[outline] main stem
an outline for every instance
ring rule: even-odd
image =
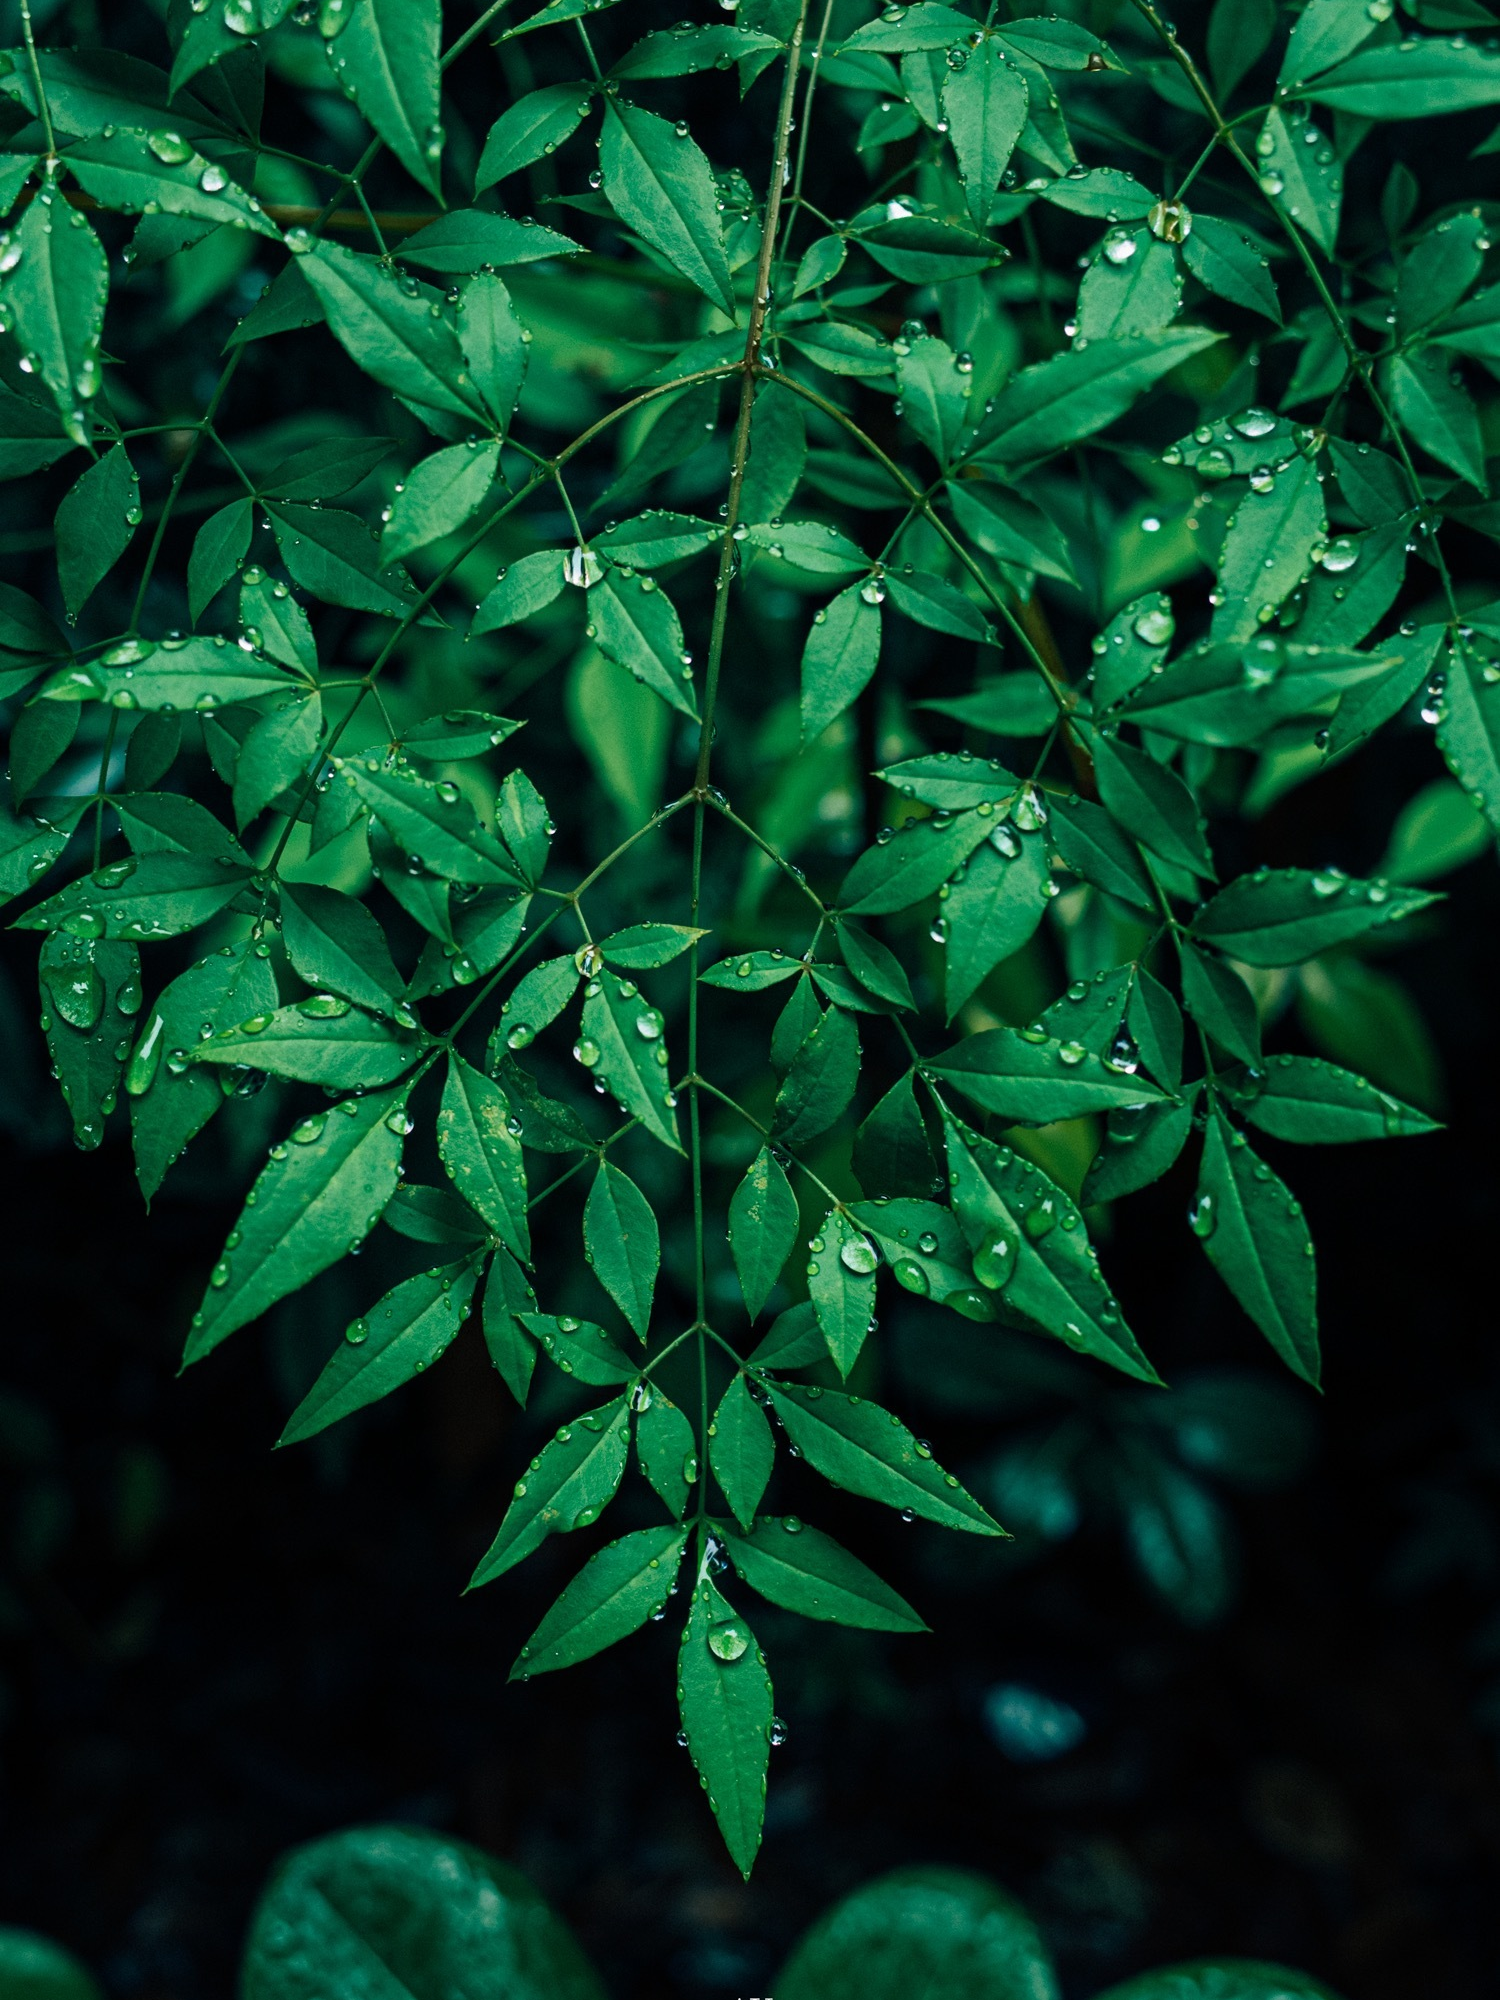
[[[771,283],[783,189],[788,173],[788,152],[797,79],[809,0],[802,0],[787,52],[764,219],[742,361],[739,409],[734,436],[723,534],[721,539],[695,778],[690,923],[699,929],[704,837],[715,718],[734,562],[735,539],[747,462],[761,342],[771,299]],[[699,1376],[700,1438],[697,1522],[701,1567],[708,1481],[708,1415],[704,1201],[700,1089],[698,1078],[698,1006],[700,949],[696,937],[689,953],[688,1106],[694,1222],[696,1337]]]

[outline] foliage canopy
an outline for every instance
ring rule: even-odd
[[[81,1146],[124,1104],[146,1198],[226,1105],[244,1155],[270,1144],[186,1335],[190,1363],[388,1231],[429,1258],[356,1313],[281,1439],[306,1440],[435,1364],[476,1308],[494,1367],[523,1404],[540,1356],[582,1393],[521,1473],[474,1584],[599,1519],[635,1468],[652,1511],[589,1556],[519,1655],[520,1678],[584,1660],[684,1602],[677,1685],[684,1736],[736,1865],[754,1862],[777,1717],[742,1587],[792,1612],[885,1631],[923,1630],[919,1613],[827,1533],[763,1506],[779,1452],[896,1512],[986,1537],[1004,1530],[896,1415],[856,1390],[882,1287],[1157,1382],[1091,1240],[1090,1219],[1197,1154],[1191,1226],[1230,1291],[1298,1377],[1319,1380],[1313,1241],[1261,1140],[1330,1144],[1431,1130],[1419,1042],[1399,988],[1358,954],[1426,921],[1430,880],[1487,845],[1500,818],[1500,612],[1454,583],[1446,537],[1497,533],[1479,394],[1500,353],[1487,207],[1422,203],[1412,167],[1436,117],[1500,104],[1500,59],[1475,0],[1220,2],[1176,28],[1148,1],[1064,12],[755,0],[676,26],[596,0],[444,10],[440,0],[183,0],[113,21],[109,45],[66,46],[66,10],[21,4],[21,41],[0,57],[0,463],[28,586],[0,584],[0,693],[12,712],[0,884],[40,943],[43,1029]],[[1260,813],[1418,714],[1453,772],[1403,805],[1385,877],[1254,863]],[[1264,1051],[1262,1036],[1294,997],[1325,1056]],[[1381,147],[1393,163],[1363,208],[1344,199]]]

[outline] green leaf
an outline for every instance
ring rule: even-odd
[[[60,670],[41,690],[48,700],[105,699],[113,708],[174,711],[207,710],[265,695],[293,691],[302,686],[266,656],[231,646],[221,636],[155,644],[128,639],[88,664]]]
[[[1141,1976],[1109,1990],[1100,2000],[1337,2000],[1331,1989],[1305,1974],[1277,1964],[1235,1959],[1213,1959],[1165,1968]]]
[[[1103,166],[1076,173],[1067,173],[1035,190],[1040,198],[1069,212],[1107,219],[1111,222],[1144,218],[1158,198],[1133,176],[1118,167]]]
[[[630,1178],[608,1162],[601,1162],[585,1206],[583,1226],[586,1257],[596,1277],[615,1301],[639,1339],[646,1339],[660,1258],[658,1224],[649,1202]]]
[[[795,1245],[798,1228],[798,1206],[786,1174],[770,1150],[763,1146],[730,1199],[728,1214],[728,1238],[740,1284],[751,1319],[758,1318]]]
[[[1144,728],[1189,741],[1228,746],[1255,743],[1289,717],[1317,712],[1331,696],[1385,674],[1394,643],[1389,641],[1379,654],[1363,654],[1334,646],[1289,644],[1268,631],[1256,637],[1197,647],[1129,694],[1114,711]]]
[[[12,798],[21,805],[72,746],[80,713],[76,705],[36,700],[20,710],[11,726],[9,750],[9,773]]]
[[[524,222],[478,209],[459,209],[440,216],[403,241],[394,253],[403,260],[450,277],[479,275],[480,291],[492,291],[498,280],[489,283],[493,269],[579,253],[580,246],[570,238],[528,220]],[[498,296],[508,296],[501,285]],[[461,321],[463,300],[459,301]]]
[[[136,854],[167,853],[221,856],[249,867],[249,858],[237,841],[207,808],[181,794],[147,792],[131,795],[115,795],[114,804],[124,836]]]
[[[0,1985],[17,2000],[102,2000],[101,1990],[82,1964],[59,1946],[35,1932],[11,1926],[0,1928]]]
[[[510,1106],[502,1088],[454,1054],[450,1057],[437,1124],[437,1140],[440,1157],[456,1188],[519,1260],[530,1263],[526,1176],[520,1139],[509,1130]]]
[[[476,390],[466,384],[466,363],[453,320],[442,309],[441,294],[411,278],[400,279],[377,259],[339,246],[310,241],[302,247],[297,266],[323,307],[332,331],[361,370],[410,403],[470,422],[485,415]],[[379,0],[384,5],[399,4],[399,0]]]
[[[0,802],[0,898],[8,899],[23,892],[43,877],[62,852],[68,840],[68,830],[43,824],[23,814],[13,814]]]
[[[681,624],[674,606],[650,577],[627,576],[612,568],[588,593],[589,630],[605,657],[622,667],[678,711],[696,720],[698,711],[692,694]]]
[[[522,1311],[518,1316],[525,1331],[534,1338],[564,1374],[589,1385],[616,1385],[629,1381],[636,1371],[634,1366],[600,1325],[592,1322]]]
[[[827,320],[806,322],[787,328],[786,337],[794,347],[821,367],[837,375],[872,379],[891,373],[895,362],[894,349],[866,328],[838,321]]]
[[[710,1464],[714,1475],[735,1516],[747,1530],[751,1527],[774,1465],[775,1443],[769,1421],[751,1392],[744,1373],[736,1373],[722,1396],[708,1430]]]
[[[1485,469],[1485,448],[1475,404],[1467,390],[1455,379],[1443,352],[1430,348],[1396,357],[1390,365],[1390,394],[1397,419],[1421,447],[1484,494],[1488,491]]]
[[[529,357],[529,333],[516,314],[504,281],[487,269],[462,286],[457,309],[459,339],[474,382],[490,412],[492,423],[502,430],[508,428],[522,393]],[[501,261],[491,253],[487,262]]]
[[[458,529],[478,511],[493,483],[499,462],[499,443],[493,441],[478,445],[458,444],[434,453],[414,467],[395,496],[381,539],[380,555],[390,565]]]
[[[772,1069],[779,1075],[784,1075],[807,1038],[821,1018],[822,1013],[812,979],[799,977],[773,1028],[769,1053]]]
[[[0,293],[10,330],[28,359],[31,370],[53,396],[63,428],[76,444],[86,443],[91,429],[86,408],[101,385],[99,354],[108,285],[107,256],[84,213],[67,205],[49,181],[26,207],[9,236]]]
[[[395,617],[408,617],[417,610],[416,590],[403,570],[388,563],[375,536],[359,517],[342,510],[275,502],[267,507],[280,553],[294,582],[324,603]]]
[[[1320,1376],[1313,1244],[1299,1204],[1216,1109],[1207,1124],[1193,1226],[1220,1275],[1287,1365],[1315,1387]]]
[[[1197,801],[1178,774],[1145,752],[1114,738],[1095,736],[1092,747],[1100,797],[1106,809],[1121,826],[1160,859],[1212,881],[1216,875]]]
[[[438,762],[478,757],[499,746],[522,725],[489,712],[471,710],[448,710],[402,730],[402,744],[409,755]]]
[[[1314,872],[1299,870],[1259,870],[1236,879],[1219,892],[1194,919],[1193,933],[1244,963],[1260,966],[1294,965],[1374,928],[1403,918],[1439,899],[1431,892],[1351,879],[1336,869]]]
[[[603,2000],[603,1988],[572,1936],[523,1875],[477,1848],[422,1828],[376,1825],[339,1832],[293,1850],[277,1867],[253,1917],[241,1976],[243,2000],[291,2000],[286,1959],[290,1950],[309,1968],[306,1981],[330,1991],[417,1995],[429,1990],[507,1993],[516,2000]]]
[[[586,990],[580,1040],[574,1051],[577,1058],[614,1096],[624,1109],[670,1149],[681,1152],[661,1016],[629,981],[606,969],[600,969]]]
[[[1488,240],[1480,218],[1470,215],[1443,219],[1417,241],[1401,263],[1396,289],[1397,337],[1403,341],[1452,312],[1482,272]]]
[[[1010,563],[1071,584],[1076,581],[1067,539],[1041,509],[1014,492],[983,482],[964,480],[951,482],[946,491],[957,522],[965,534],[982,549]],[[1007,683],[1012,691],[1024,686],[1033,690],[1037,702],[1046,704],[1041,730],[1049,726],[1057,706],[1045,684],[1033,675],[1008,675],[990,685],[991,691]],[[999,709],[989,721],[976,712],[971,718],[977,726],[1005,733],[1030,734],[1032,728],[1015,729],[1010,713]],[[982,700],[982,692],[957,700],[977,704]],[[951,702],[939,712],[956,713]]]
[[[275,239],[278,231],[251,195],[231,178],[217,161],[208,160],[175,132],[111,131],[107,128],[67,148],[67,169],[104,208],[119,213],[159,214],[195,218],[216,227],[221,225]],[[165,160],[150,140],[177,142],[175,150],[186,148],[186,158]]]
[[[212,1030],[274,1009],[278,1000],[271,963],[247,939],[204,958],[169,983],[147,1014],[125,1072],[137,1175],[144,1198],[150,1202],[172,1164],[225,1100],[217,1077],[184,1061],[207,1023]]]
[[[930,1194],[937,1168],[916,1097],[913,1080],[910,1073],[899,1080],[877,1103],[856,1132],[853,1151],[853,1169],[862,1189],[872,1195],[899,1197]]]
[[[508,1678],[525,1681],[534,1674],[562,1669],[597,1654],[631,1634],[664,1608],[674,1584],[686,1542],[687,1531],[669,1526],[636,1531],[596,1552],[558,1598],[520,1652]]]
[[[1219,566],[1219,587],[1223,600],[1213,617],[1212,636],[1217,640],[1250,639],[1268,622],[1275,609],[1308,574],[1312,566],[1312,551],[1323,542],[1326,528],[1322,491],[1313,460],[1298,454],[1276,474],[1265,491],[1248,490],[1229,521]]]
[[[1303,108],[1272,107],[1255,145],[1261,188],[1281,213],[1309,235],[1328,256],[1333,254],[1339,226],[1343,170],[1330,141],[1314,126]]]
[[[976,25],[972,17],[937,0],[926,0],[926,4],[904,10],[899,19],[889,20],[884,14],[866,23],[847,37],[838,52],[842,57],[865,51],[901,52],[946,49],[950,44],[963,44]]]
[[[1383,873],[1400,883],[1415,883],[1439,877],[1487,852],[1494,837],[1479,805],[1452,779],[1435,780],[1406,803],[1394,824],[1381,865]]]
[[[745,1523],[743,1532],[725,1529],[725,1550],[739,1576],[768,1601],[804,1616],[869,1630],[920,1632],[928,1629],[915,1611],[875,1573],[822,1531],[804,1525],[796,1516],[767,1516]]]
[[[277,1445],[287,1445],[305,1440],[353,1412],[383,1398],[437,1361],[451,1344],[468,1312],[479,1269],[479,1260],[471,1259],[456,1269],[451,1265],[436,1268],[397,1285],[363,1316],[352,1321],[338,1347],[288,1421]]]
[[[910,822],[887,840],[880,839],[857,860],[845,878],[839,897],[840,908],[851,915],[887,914],[902,910],[934,894],[993,830],[994,820],[975,811],[962,811],[945,820],[940,817]]]
[[[116,1101],[128,1041],[121,1038],[122,1017],[140,1006],[140,960],[135,945],[59,933],[44,940],[39,967],[45,1027],[52,1066],[71,1116],[76,1145],[90,1151],[102,1142],[105,1120]]]
[[[1368,8],[1350,5],[1348,0],[1313,0],[1294,23],[1278,76],[1278,84],[1288,87],[1300,84],[1341,62],[1372,34],[1377,21]]]
[[[454,881],[522,885],[508,853],[483,830],[468,800],[452,782],[422,780],[404,766],[387,771],[379,759],[333,759],[334,769],[355,791],[363,807],[375,815],[396,843],[409,854],[419,855],[425,869]]]
[[[978,429],[977,448],[984,459],[1013,464],[1056,452],[1107,427],[1128,410],[1161,377],[1220,337],[1208,329],[1184,326],[1124,338],[1090,341],[1084,348],[1072,348],[1019,372],[1007,385]]]
[[[535,1347],[519,1316],[535,1308],[535,1294],[520,1264],[502,1247],[495,1249],[483,1303],[483,1331],[488,1354],[511,1394],[524,1407],[528,1394],[535,1361]]]
[[[808,1290],[827,1349],[842,1376],[848,1377],[873,1323],[878,1255],[874,1245],[843,1209],[831,1209],[809,1245],[810,1259],[807,1265]]]
[[[1183,939],[1181,964],[1184,1005],[1197,1023],[1225,1049],[1245,1063],[1257,1066],[1260,1058],[1260,1024],[1255,1000],[1240,974],[1222,960]]]
[[[553,152],[575,131],[588,108],[594,87],[586,82],[556,84],[530,93],[514,102],[491,127],[483,148],[475,176],[476,193],[481,191]]]
[[[388,1024],[329,994],[315,994],[305,1001],[226,1026],[188,1049],[191,1061],[259,1068],[270,1074],[341,1089],[362,1090],[390,1083],[410,1068],[421,1051],[415,1040],[394,1033]]]
[[[1228,97],[1265,52],[1275,32],[1277,23],[1274,0],[1217,0],[1209,17],[1206,46],[1214,84],[1221,97]],[[1331,0],[1335,10],[1346,17],[1351,11],[1344,0]],[[1328,5],[1328,0],[1319,0],[1319,6]]]
[[[912,575],[889,573],[883,579],[892,604],[905,616],[926,627],[958,638],[991,645],[995,643],[994,633],[983,613],[962,591],[938,576],[917,572]]]
[[[996,759],[979,759],[967,753],[932,752],[910,757],[877,773],[880,778],[906,795],[946,811],[1009,801],[1025,789],[1023,782]],[[929,830],[941,830],[936,822]]]
[[[705,1575],[699,1575],[680,1645],[677,1682],[680,1715],[689,1750],[733,1863],[747,1879],[760,1844],[772,1721],[772,1690],[763,1655],[748,1626]]]
[[[416,1242],[476,1251],[490,1247],[490,1234],[468,1205],[447,1189],[403,1181],[383,1213],[381,1222],[395,1233]]]
[[[1137,1191],[1159,1179],[1177,1160],[1191,1131],[1198,1086],[1193,1085],[1179,1102],[1164,1100],[1114,1111],[1109,1116],[1105,1141],[1092,1162],[1084,1184],[1083,1197],[1088,1204],[1115,1200]]]
[[[776,1098],[773,1125],[777,1142],[794,1151],[823,1133],[841,1117],[853,1098],[859,1075],[860,1051],[858,1030],[853,1016],[840,1007],[828,1008],[799,1048]]]
[[[741,494],[742,519],[765,522],[783,515],[795,495],[808,459],[803,405],[787,391],[772,383],[760,384],[752,410],[748,459]]]
[[[1448,651],[1448,670],[1436,739],[1451,772],[1484,812],[1491,826],[1500,832],[1500,688],[1489,679],[1487,669],[1466,646],[1455,646]],[[1422,655],[1414,655],[1409,687],[1404,676],[1401,690],[1410,696],[1426,677]],[[1426,666],[1431,664],[1435,648],[1423,647]]]
[[[834,1390],[777,1382],[767,1384],[774,1406],[790,1437],[816,1472],[846,1490],[948,1527],[990,1537],[1005,1533],[892,1414],[869,1400]]]
[[[1045,841],[1040,833],[1019,833],[1005,821],[995,826],[988,841],[978,847],[953,880],[941,909],[945,942],[945,996],[948,1017],[951,1021],[997,964],[1021,949],[1036,931],[1046,910],[1050,892],[1050,869]]]
[[[344,1101],[304,1119],[273,1153],[257,1179],[234,1233],[237,1239],[216,1266],[187,1340],[184,1365],[201,1359],[229,1335],[342,1258],[372,1230],[396,1186],[407,1126],[406,1091],[400,1087]]]
[[[652,1386],[635,1392],[632,1401],[637,1409],[636,1450],[643,1475],[677,1519],[683,1517],[699,1474],[696,1440],[692,1426],[679,1407],[659,1388]]]
[[[1128,905],[1145,910],[1155,910],[1156,899],[1149,876],[1135,845],[1104,809],[1084,799],[1053,797],[1050,803],[1050,823],[1053,842],[1060,859],[1070,870]]]
[[[252,628],[261,634],[260,648],[273,659],[298,669],[308,676],[316,675],[318,664],[316,646],[307,614],[291,595],[285,584],[272,584],[262,577],[259,581],[242,583],[239,603],[241,624],[248,631]]]
[[[471,1576],[469,1589],[493,1580],[537,1549],[551,1532],[565,1533],[592,1523],[612,1498],[623,1474],[628,1446],[628,1403],[622,1398],[590,1410],[562,1425],[515,1487],[515,1495],[495,1539]]]
[[[1059,1040],[1039,1036],[1036,1030],[997,1028],[969,1036],[945,1055],[926,1062],[923,1067],[962,1090],[972,1101],[1009,1123],[1041,1124],[1150,1101],[1162,1094],[1138,1075],[1126,1073],[1086,1049],[1081,1039]]]
[[[970,51],[961,66],[950,71],[942,88],[942,103],[970,214],[981,228],[988,219],[991,203],[1027,119],[1029,98],[1025,76],[1006,53],[999,40],[989,36]]]
[[[696,144],[667,120],[613,97],[606,99],[600,158],[604,193],[618,216],[664,256],[668,262],[733,319],[734,303],[710,164]]]
[[[309,777],[308,766],[320,747],[323,725],[322,700],[315,694],[268,711],[257,720],[242,744],[236,765],[233,792],[237,828],[240,832],[284,791]]]
[[[1282,311],[1267,257],[1230,224],[1214,216],[1195,213],[1192,231],[1180,248],[1187,270],[1214,294],[1257,313],[1281,326]],[[1246,11],[1242,0],[1221,0],[1234,16]]]
[[[763,50],[777,51],[783,45],[776,36],[735,25],[719,24],[705,27],[680,27],[647,35],[614,64],[611,74],[618,78],[683,76],[725,66]]]
[[[54,409],[14,394],[8,387],[0,383],[0,479],[11,480],[45,468],[74,448]]]
[[[722,537],[722,529],[691,515],[652,508],[593,537],[592,547],[616,564],[649,571],[700,552]]]
[[[945,1111],[945,1139],[953,1206],[974,1256],[975,1273],[985,1288],[1003,1294],[1003,1304],[1078,1352],[1089,1354],[1136,1379],[1154,1383],[1159,1379],[1137,1344],[1105,1282],[1077,1209],[1046,1175],[1015,1154],[971,1132]]]
[[[799,1942],[775,1983],[779,2000],[902,2000],[919,1990],[923,2000],[966,2000],[981,1994],[1025,1996],[1025,2000],[1058,2000],[1059,1991],[1048,1953],[1034,1924],[1017,1901],[983,1877],[954,1869],[927,1867],[900,1870],[867,1883],[826,1913]]]
[[[1264,1079],[1244,1109],[1248,1121],[1280,1139],[1303,1144],[1345,1143],[1426,1133],[1438,1129],[1437,1123],[1422,1112],[1372,1085],[1365,1077],[1316,1058],[1278,1054],[1266,1067]]]
[[[194,854],[148,853],[136,860],[118,861],[78,880],[15,920],[17,927],[43,930],[62,929],[84,938],[152,939],[174,935],[207,921],[234,898],[249,879],[250,870],[230,860]]]
[[[840,950],[851,973],[865,991],[891,1006],[913,1011],[916,1005],[906,973],[896,955],[878,939],[858,925],[846,920],[839,924],[836,935]]]
[[[235,578],[249,550],[253,528],[253,503],[249,498],[233,501],[210,517],[198,531],[188,565],[188,591],[190,616],[195,624],[216,594]]]
[[[777,948],[767,951],[756,951],[713,965],[700,975],[700,982],[726,990],[757,992],[800,975],[805,969],[801,959]]]
[[[74,618],[126,549],[141,518],[138,478],[123,444],[117,444],[88,467],[63,498],[56,512],[56,543],[59,584],[70,617]]]
[[[858,545],[831,524],[812,520],[799,520],[790,522],[760,523],[747,526],[745,542],[750,548],[766,551],[772,558],[809,573],[838,576],[870,568],[870,562]]]
[[[492,1037],[491,1060],[496,1060],[502,1041],[507,1048],[520,1049],[529,1046],[539,1032],[562,1012],[577,989],[580,976],[573,956],[567,955],[541,962],[522,977],[502,1007],[502,1015]]]
[[[336,38],[326,42],[328,57],[338,82],[413,179],[440,198],[441,127],[439,50],[441,26],[441,0],[359,0]]]
[[[1145,228],[1129,230],[1118,227],[1108,231],[1079,288],[1076,325],[1085,340],[1150,333],[1168,326],[1181,307],[1182,280],[1174,247]]]
[[[781,1371],[809,1367],[827,1360],[827,1349],[811,1303],[804,1301],[779,1315],[766,1335],[752,1352],[747,1365],[757,1368],[774,1368]]]
[[[1350,563],[1350,569],[1318,569],[1308,584],[1304,613],[1298,625],[1299,639],[1326,647],[1353,646],[1363,639],[1391,607],[1402,586],[1406,572],[1409,523],[1397,520],[1363,533],[1339,538],[1329,551],[1338,563]]]
[[[683,925],[649,922],[627,927],[611,934],[601,941],[599,948],[609,962],[629,970],[657,969],[673,961],[709,932]]]
[[[875,674],[881,644],[881,613],[877,602],[868,601],[861,586],[850,586],[816,614],[803,651],[801,667],[802,740],[810,743],[858,698]]]
[[[542,550],[528,555],[501,570],[495,584],[481,601],[476,611],[471,631],[474,636],[522,621],[551,604],[562,592],[565,582],[563,555],[559,550]]]
[[[1500,102],[1500,62],[1488,46],[1459,37],[1446,40],[1432,36],[1388,42],[1364,49],[1302,89],[1298,94],[1342,112],[1376,120],[1399,120],[1451,113]]]
[[[899,1286],[920,1297],[928,1297],[973,1322],[993,1321],[1001,1316],[989,1289],[976,1286],[969,1251],[952,1211],[931,1200],[883,1198],[854,1204],[850,1212],[880,1250]]]

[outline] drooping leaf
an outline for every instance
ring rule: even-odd
[[[731,1198],[728,1216],[729,1243],[751,1320],[758,1317],[794,1246],[798,1227],[797,1202],[783,1169],[768,1147],[762,1147]]]
[[[614,96],[607,99],[599,157],[605,193],[616,213],[732,318],[734,303],[709,163],[693,140],[666,120]]]
[[[639,1339],[646,1340],[660,1258],[659,1230],[652,1207],[633,1181],[607,1160],[600,1165],[585,1206],[583,1228],[586,1255],[596,1277],[614,1299]]]
[[[187,1341],[184,1364],[202,1359],[226,1337],[339,1260],[373,1228],[397,1184],[406,1129],[405,1091],[401,1086],[344,1101],[301,1121],[260,1173],[234,1233],[238,1239],[216,1265]]]
[[[518,1481],[513,1499],[495,1539],[470,1578],[470,1589],[491,1581],[536,1550],[551,1532],[565,1533],[590,1524],[613,1497],[623,1473],[628,1443],[628,1402],[622,1398],[589,1411],[563,1425],[539,1453],[539,1462]]]
[[[774,1465],[775,1443],[770,1423],[753,1395],[743,1372],[735,1375],[720,1400],[709,1427],[709,1460],[714,1475],[737,1520],[747,1529],[751,1527]]]
[[[326,44],[329,60],[340,84],[415,181],[435,196],[440,195],[440,165],[444,139],[441,125],[439,48],[441,25],[441,0],[358,0],[337,36]]]
[[[1192,1225],[1221,1276],[1288,1366],[1315,1386],[1320,1375],[1313,1245],[1299,1204],[1279,1179],[1265,1167],[1219,1112],[1209,1118]]]
[[[726,1532],[725,1550],[741,1578],[771,1602],[805,1616],[865,1629],[910,1632],[927,1630],[917,1613],[870,1569],[820,1530],[804,1525],[798,1517],[766,1515],[744,1525],[744,1533]]]
[[[662,1610],[675,1580],[686,1542],[686,1531],[669,1526],[639,1530],[607,1545],[593,1556],[557,1599],[519,1654],[509,1678],[523,1681],[538,1673],[559,1670],[594,1655],[626,1637]]]
[[[696,1582],[677,1660],[679,1710],[690,1753],[733,1863],[747,1878],[760,1845],[772,1720],[772,1688],[763,1655],[748,1625],[704,1573]]]
[[[530,1263],[530,1239],[527,1215],[527,1183],[520,1139],[511,1129],[510,1105],[501,1086],[466,1063],[455,1053],[450,1056],[437,1125],[438,1152],[457,1189],[519,1260]]]
[[[777,1382],[767,1384],[775,1408],[790,1438],[818,1473],[850,1491],[951,1528],[991,1537],[1004,1532],[951,1475],[944,1472],[927,1449],[889,1412],[870,1401],[837,1391]]]
[[[459,1266],[442,1266],[398,1284],[366,1314],[352,1321],[324,1369],[289,1419],[278,1443],[286,1446],[306,1439],[355,1411],[385,1396],[437,1361],[451,1343],[468,1311],[479,1268],[476,1259]]]
[[[580,1038],[574,1056],[614,1095],[623,1108],[673,1151],[681,1151],[661,1015],[629,981],[602,967],[586,992]]]

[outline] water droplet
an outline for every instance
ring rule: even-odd
[[[1001,1290],[1008,1283],[1015,1269],[1020,1241],[1019,1233],[1007,1222],[998,1224],[987,1232],[974,1254],[973,1267],[976,1278],[989,1290]]]
[[[1206,1239],[1212,1234],[1216,1225],[1216,1214],[1212,1195],[1206,1192],[1200,1192],[1188,1211],[1189,1226],[1200,1239]]]
[[[877,1251],[866,1237],[859,1235],[847,1239],[840,1247],[840,1260],[848,1270],[860,1275],[866,1275],[875,1271],[879,1261]]]
[[[739,1618],[727,1618],[710,1625],[707,1635],[707,1644],[714,1657],[726,1664],[736,1662],[746,1654],[750,1645],[750,1634],[747,1626]]]

